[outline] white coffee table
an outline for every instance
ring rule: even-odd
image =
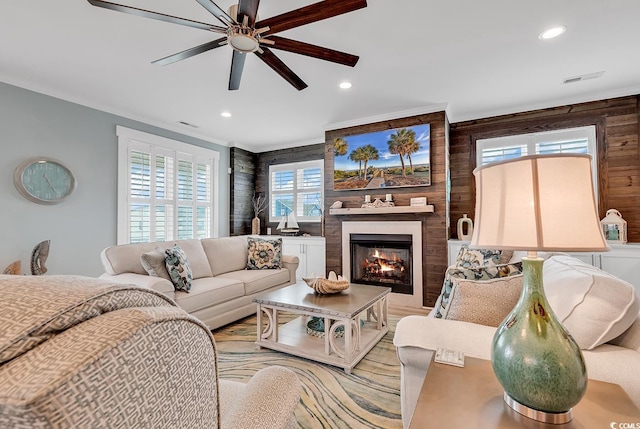
[[[317,294],[305,284],[301,282],[260,296],[254,299],[258,306],[257,313],[257,346],[275,350],[343,368],[348,374],[388,331],[388,318],[387,297],[392,289],[385,287],[351,284],[347,290],[336,294],[324,295]],[[307,332],[307,324],[314,317],[319,317],[324,323],[324,331],[312,335]],[[281,325],[278,320],[279,310],[301,315],[295,319]]]

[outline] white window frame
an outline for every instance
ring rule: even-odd
[[[476,140],[476,167],[482,166],[482,160],[483,150],[505,147],[511,147],[522,146],[527,148],[527,155],[536,155],[536,145],[540,143],[569,141],[583,139],[587,139],[587,151],[592,157],[591,167],[592,169],[592,178],[597,200],[598,186],[597,161],[597,152],[596,129],[595,125],[580,127],[541,132]]]
[[[274,200],[271,195],[280,193],[284,194],[293,193],[294,203],[294,207],[298,207],[298,193],[303,192],[309,192],[320,191],[320,203],[324,205],[324,159],[291,163],[270,165],[268,174],[269,212],[269,222],[278,222],[283,218],[280,216],[272,216],[272,205]],[[321,176],[319,188],[314,188],[298,189],[297,184],[298,171],[308,168],[319,168]],[[272,177],[274,172],[285,171],[293,171],[294,183],[293,189],[285,191],[273,191],[272,186]],[[321,222],[321,216],[302,216],[296,213],[296,218],[297,222],[317,223]],[[320,209],[324,210],[323,205]]]
[[[130,207],[133,202],[129,187],[129,176],[131,168],[130,153],[134,150],[156,154],[163,154],[174,157],[176,167],[179,160],[189,160],[209,165],[211,169],[210,203],[205,205],[210,208],[210,218],[209,218],[211,237],[218,237],[218,231],[219,207],[218,203],[219,187],[219,167],[220,153],[214,150],[208,149],[160,136],[131,129],[121,126],[116,126],[116,133],[118,140],[118,183],[117,206],[117,244],[128,244],[130,239]],[[178,182],[177,178],[173,181],[174,213],[178,213]],[[151,242],[155,241],[154,219],[152,214],[151,225]],[[167,202],[153,197],[154,185],[150,199],[152,208],[157,201]],[[176,220],[173,227],[174,240],[177,236],[178,222]],[[194,239],[196,236],[196,230],[197,222],[194,221]],[[194,197],[194,205],[203,206]],[[197,185],[194,178],[194,193]]]

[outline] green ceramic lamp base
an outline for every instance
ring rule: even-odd
[[[512,398],[505,392],[504,395],[504,402],[512,409],[516,412],[530,419],[545,423],[556,424],[562,424],[569,423],[573,417],[572,409],[564,412],[556,413],[551,413],[538,410],[529,407],[518,402]]]
[[[545,421],[560,417],[571,421],[571,408],[577,404],[585,393],[587,382],[586,368],[580,348],[571,336],[556,318],[545,296],[542,279],[543,260],[535,257],[523,258],[523,291],[518,303],[499,327],[493,339],[492,354],[492,365],[497,378],[505,391],[505,402],[517,412],[535,420]]]

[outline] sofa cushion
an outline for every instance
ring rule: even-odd
[[[175,299],[179,306],[190,313],[219,304],[244,295],[244,284],[235,279],[222,278],[218,276],[193,280],[190,292],[177,291],[175,295]]]
[[[455,265],[458,267],[467,268],[486,266],[497,265],[501,257],[502,251],[500,250],[476,249],[470,249],[467,244],[461,246],[460,250],[458,253]]]
[[[250,270],[277,269],[282,268],[282,238],[272,239],[267,239],[248,237],[248,252],[247,269]]]
[[[142,254],[154,251],[158,247],[164,250],[177,244],[182,248],[191,264],[193,278],[212,277],[211,267],[202,245],[201,240],[196,239],[165,242],[139,243],[112,246],[108,247],[102,251],[101,256],[102,262],[106,272],[111,275],[115,275],[125,273],[148,274],[141,262],[140,257]],[[246,261],[246,254],[243,260]]]
[[[156,249],[147,253],[143,253],[140,257],[140,261],[142,265],[147,272],[150,276],[159,277],[171,281],[171,278],[167,270],[165,262],[165,255],[162,249]]]
[[[446,307],[448,305],[449,297],[453,284],[453,279],[482,280],[486,280],[520,274],[522,273],[522,263],[516,263],[514,264],[504,264],[485,267],[463,268],[452,266],[447,269],[441,293],[438,299],[438,306],[434,308],[435,312],[434,317],[438,318],[442,318]]]
[[[191,288],[193,279],[190,264],[183,250],[177,244],[172,247],[165,250],[165,261],[166,267],[176,291],[182,291],[189,292]]]
[[[241,270],[223,274],[217,277],[223,278],[234,279],[243,282],[244,286],[245,294],[248,295],[265,290],[272,287],[288,283],[290,275],[289,270],[282,268],[284,269],[261,270]]]
[[[458,279],[454,281],[448,304],[443,315],[445,319],[464,321],[495,327],[499,326],[516,304],[522,291],[523,275],[515,275],[509,277],[499,278],[483,281],[474,281]]]
[[[189,262],[192,272],[193,279],[197,279],[205,277],[212,277],[212,273],[210,264],[200,239],[190,239],[188,240],[179,240],[175,242],[184,252]]]
[[[248,251],[247,238],[243,236],[203,239],[202,238],[201,242],[210,265],[213,277],[221,274],[233,271],[242,270],[246,268]]]
[[[543,268],[545,294],[554,312],[582,349],[590,350],[619,336],[630,327],[637,317],[640,305],[633,286],[627,282],[572,257],[564,255],[556,255],[545,261]]]
[[[148,274],[142,265],[139,257],[144,253],[153,251],[158,247],[160,243],[136,243],[129,244],[110,246],[104,249],[101,253],[101,259],[106,272],[111,275],[115,275],[125,273],[132,273],[146,275]]]

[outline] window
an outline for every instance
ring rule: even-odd
[[[269,166],[270,211],[269,218],[270,222],[277,222],[294,210],[298,222],[319,222],[322,214],[323,204],[323,160],[310,161]]]
[[[118,244],[212,237],[217,236],[217,209],[216,202],[219,153],[214,151],[161,137],[117,126],[119,146],[118,175]]]
[[[590,154],[592,158],[592,175],[595,189],[597,194],[597,164],[596,149],[595,126],[587,126],[585,127],[565,129],[554,131],[535,133],[487,139],[480,139],[476,141],[476,165],[480,166],[499,161],[530,155],[541,154],[574,153]]]

